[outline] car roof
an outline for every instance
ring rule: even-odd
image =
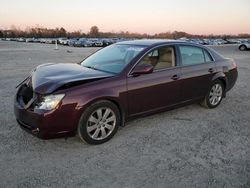
[[[119,42],[116,44],[132,45],[150,46],[151,46],[163,44],[181,43],[188,44],[193,44],[185,41],[176,40],[164,39],[140,39],[142,40],[137,40],[125,41]]]
[[[220,59],[224,59],[225,58],[214,50],[205,46],[202,45],[189,42],[180,40],[176,40],[160,39],[143,39],[139,40],[136,40],[126,41],[115,43],[117,44],[128,45],[132,45],[145,46],[149,48],[154,47],[159,45],[176,44],[181,44],[199,47],[205,49],[211,53],[215,61],[216,60]]]

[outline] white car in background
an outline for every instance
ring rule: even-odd
[[[250,50],[250,40],[243,42],[239,45],[239,50],[241,51]]]
[[[58,40],[59,44],[64,45],[68,45],[69,41],[67,38],[59,38]]]

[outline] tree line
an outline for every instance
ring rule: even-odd
[[[101,32],[97,26],[92,26],[89,31],[90,32],[85,33],[80,30],[71,32],[67,31],[63,27],[52,29],[41,27],[33,27],[31,28],[29,27],[24,30],[18,29],[14,26],[12,26],[11,29],[7,30],[0,30],[0,38],[14,38],[18,37],[33,38],[57,38],[62,37],[73,38],[88,37],[99,38],[97,37],[108,38],[114,37],[121,38],[161,38],[176,39],[184,37],[191,38],[225,38],[223,39],[232,38],[250,38],[250,34],[244,33],[236,35],[212,35],[214,34],[206,35],[195,35],[191,34],[181,31],[165,32],[159,33],[152,35],[150,35],[146,33],[133,33],[127,31],[113,32]]]

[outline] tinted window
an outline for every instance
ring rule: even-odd
[[[188,46],[180,46],[180,50],[182,61],[182,65],[191,65],[196,64],[205,63],[205,58],[203,53],[203,49],[198,47]]]
[[[150,64],[155,67],[153,68],[156,70],[163,69],[175,66],[175,59],[174,48],[172,47],[163,47],[152,51],[145,56],[141,61],[139,64]]]

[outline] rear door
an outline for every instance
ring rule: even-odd
[[[216,72],[216,68],[215,63],[210,55],[207,50],[200,47],[188,45],[179,45],[179,51],[181,62],[181,76],[182,84],[181,97],[182,101],[186,101],[194,99],[197,99],[205,96],[208,90],[211,83],[212,78]]]

